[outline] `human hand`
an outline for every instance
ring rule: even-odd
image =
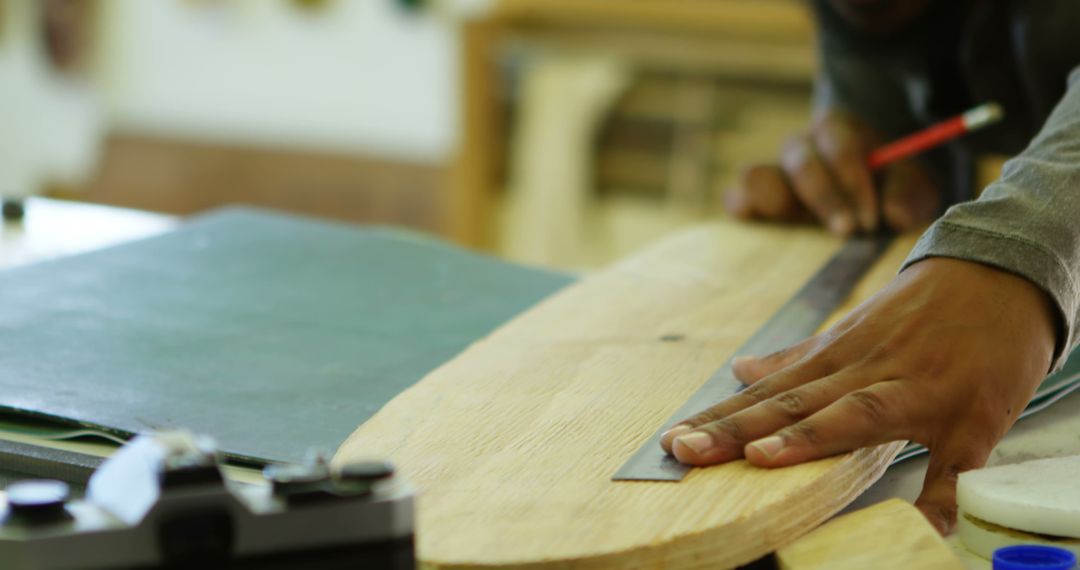
[[[827,331],[794,346],[762,358],[740,358],[733,363],[734,375],[749,387],[721,403],[672,427],[662,438],[662,447],[683,463],[705,467],[745,457],[752,464],[764,467],[787,466],[896,440],[911,440],[925,445],[932,453],[922,492],[916,504],[943,534],[955,523],[955,489],[958,473],[983,466],[994,446],[1017,419],[1049,369],[1055,345],[1056,312],[1048,295],[1028,280],[982,264],[935,257],[913,265]]]
[[[881,217],[888,227],[896,231],[903,231],[932,220],[939,205],[939,188],[930,172],[916,159],[903,160],[884,167],[877,177],[867,164],[868,154],[882,142],[871,129],[851,115],[838,111],[828,111],[813,123],[809,132],[791,138],[783,147],[779,164],[758,164],[746,168],[735,185],[725,195],[726,210],[737,218],[788,221],[819,220],[834,234],[845,236],[861,231],[871,232],[878,229]]]

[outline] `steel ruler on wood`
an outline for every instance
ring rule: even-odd
[[[102,463],[103,459],[93,455],[0,439],[0,479],[7,483],[29,478],[57,479],[81,488],[85,487],[94,470]]]
[[[847,297],[858,282],[891,243],[893,236],[889,235],[850,238],[831,259],[745,343],[690,398],[612,477],[617,481],[680,481],[692,467],[681,464],[662,450],[659,443],[663,432],[674,424],[726,399],[740,390],[743,385],[733,375],[731,362],[735,357],[751,355],[762,356],[794,344],[814,334]]]

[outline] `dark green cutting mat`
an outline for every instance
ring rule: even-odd
[[[331,452],[347,435],[393,397],[499,325],[572,281],[571,276],[512,265],[402,231],[341,225],[253,210],[225,210],[199,217],[168,234],[96,252],[0,272],[0,409],[98,428],[124,435],[152,429],[183,427],[214,436],[223,450],[234,459],[261,461],[299,461],[310,447]]]

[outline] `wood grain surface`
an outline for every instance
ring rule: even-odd
[[[683,482],[611,482],[611,474],[706,380],[710,374],[825,262],[841,243],[817,231],[720,222],[680,232],[559,292],[494,332],[399,396],[355,432],[334,457],[336,464],[359,457],[388,456],[420,490],[417,537],[420,557],[426,568],[722,568],[750,562],[807,532],[846,505],[881,474],[900,444],[890,444],[791,468],[768,470],[737,462],[692,472]],[[915,239],[901,238],[859,286],[851,303],[868,296],[893,276]]]
[[[963,570],[964,566],[954,555],[944,540],[913,505],[899,499],[892,499],[837,518],[777,551],[777,559],[782,570],[839,570],[892,569],[917,570],[922,569]]]

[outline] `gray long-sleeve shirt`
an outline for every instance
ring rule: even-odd
[[[1070,76],[1069,89],[1040,132],[1026,149],[1006,163],[1000,178],[989,186],[978,200],[958,204],[952,207],[922,236],[904,266],[932,256],[943,256],[975,261],[1001,268],[1028,278],[1050,294],[1059,308],[1064,330],[1059,332],[1058,357],[1077,344],[1077,324],[1080,317],[1080,67]]]
[[[820,28],[823,69],[817,86],[816,105],[846,108],[869,122],[887,137],[901,136],[984,101],[1002,102],[1007,116],[1004,124],[958,141],[928,156],[946,188],[946,204],[954,204],[921,238],[903,267],[929,257],[940,256],[980,262],[1026,277],[1049,293],[1061,313],[1056,366],[1080,339],[1080,102],[1080,2],[1069,0],[962,2],[954,0],[932,0],[924,15],[888,38],[871,37],[853,28],[830,6],[830,0],[814,0]],[[978,200],[970,201],[972,156],[984,151],[1001,152],[1015,156],[1006,164],[1001,178],[986,188]]]

